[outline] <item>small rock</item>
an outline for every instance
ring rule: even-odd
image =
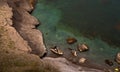
[[[71,50],[72,55],[76,57],[77,56],[77,52],[75,50]]]
[[[63,51],[61,50],[56,46],[50,49],[53,53],[54,53],[58,55],[63,55]]]
[[[74,38],[72,37],[68,38],[66,40],[68,44],[72,44],[78,41]]]
[[[119,63],[120,65],[120,53],[117,53],[116,59],[115,59],[117,63]]]
[[[80,64],[85,63],[86,59],[87,58],[80,58],[79,61]]]
[[[71,51],[72,55],[76,57],[77,55],[77,51],[71,48],[67,48]]]
[[[114,70],[114,72],[120,72],[120,68],[116,67]]]
[[[88,51],[89,49],[87,45],[85,44],[78,44],[78,48],[80,52]]]
[[[113,66],[113,62],[107,59],[106,58],[105,63],[108,64],[109,66]]]

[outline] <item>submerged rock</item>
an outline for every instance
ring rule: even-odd
[[[74,38],[72,37],[68,38],[66,40],[68,44],[72,44],[78,41]]]
[[[108,64],[109,66],[113,66],[113,62],[107,59],[106,58],[105,63]]]
[[[78,44],[78,46],[77,46],[79,51],[82,52],[90,50],[89,49],[87,45],[85,44]]]
[[[44,61],[48,61],[52,64],[57,66],[56,67],[61,71],[59,72],[104,72],[102,70],[94,69],[80,66],[76,65],[73,63],[64,58],[61,57],[55,58],[46,57],[45,56]]]

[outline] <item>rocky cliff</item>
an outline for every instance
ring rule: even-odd
[[[46,49],[44,44],[43,41],[42,33],[38,30],[37,30],[35,26],[39,24],[38,20],[34,17],[30,15],[30,12],[33,10],[36,0],[0,0],[0,72],[60,72],[84,72],[82,71],[89,72],[103,72],[98,70],[86,68],[75,65],[68,61],[64,58],[49,58],[39,59],[46,53]]]
[[[40,57],[46,53],[46,49],[43,43],[43,40],[41,32],[35,28],[35,25],[39,23],[38,22],[37,19],[30,15],[29,13],[32,9],[31,5],[28,3],[32,3],[28,1],[30,0],[0,0],[0,72],[52,72],[54,71],[58,72],[58,70],[53,66],[49,63],[45,62],[38,57]]]
[[[33,7],[30,1],[35,1],[36,0],[29,0],[29,1],[25,0],[9,0],[8,3],[11,8],[12,6],[13,16],[12,20],[13,22],[13,26],[17,31],[23,39],[27,41],[29,46],[30,46],[32,50],[31,53],[41,56],[44,55],[45,51],[46,53],[46,49],[43,43],[42,33],[34,27],[39,24],[38,20],[34,17],[29,14],[29,12],[31,12],[33,8]]]

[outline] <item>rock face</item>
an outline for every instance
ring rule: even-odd
[[[38,24],[39,24],[38,20],[34,17],[29,14],[30,11],[32,11],[33,7],[30,3],[34,3],[31,1],[37,1],[35,0],[0,0],[0,6],[1,4],[0,9],[1,9],[0,16],[0,26],[4,26],[6,28],[9,35],[9,36],[14,43],[15,41],[15,46],[20,50],[30,52],[34,54],[39,55],[40,57],[46,53],[46,49],[43,43],[42,33],[34,27]]]
[[[6,34],[7,33],[11,40],[12,41],[14,42],[16,48],[19,50],[26,52],[30,52],[31,50],[31,49],[28,44],[19,34],[15,29],[16,28],[12,27],[12,23],[13,24],[11,19],[13,14],[12,12],[12,8],[10,8],[6,2],[2,1],[0,1],[0,27],[4,28],[6,30]]]
[[[29,14],[29,13],[33,8],[31,4],[30,5],[31,1],[36,1],[34,0],[8,0],[8,4],[13,8],[13,19],[12,17],[13,23],[13,27],[15,27],[15,28],[22,38],[27,41],[29,46],[31,47],[32,51],[31,53],[35,54],[40,56],[40,57],[44,55],[45,52],[46,54],[46,49],[43,42],[42,33],[34,27],[39,24],[38,20],[34,17]]]

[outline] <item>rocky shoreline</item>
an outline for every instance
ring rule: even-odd
[[[54,71],[59,72],[59,70],[54,67],[54,66],[49,63],[45,62],[39,58],[44,55],[45,52],[46,54],[46,49],[43,43],[42,33],[38,30],[35,27],[36,23],[37,25],[38,23],[37,19],[30,15],[29,12],[33,9],[30,4],[28,0],[0,0],[0,72],[32,72],[41,72],[39,71],[48,72],[52,72]]]
[[[70,62],[64,58],[58,58],[46,57],[42,59],[38,58],[44,56],[47,52],[46,48],[44,44],[42,33],[38,30],[36,29],[36,25],[40,24],[39,23],[38,20],[34,17],[30,15],[30,12],[33,10],[34,6],[34,2],[35,4],[36,0],[0,0],[0,27],[5,29],[6,36],[9,37],[10,40],[13,44],[11,49],[8,45],[8,49],[4,49],[7,47],[0,47],[1,49],[0,53],[1,55],[0,60],[1,72],[6,72],[10,70],[11,72],[15,71],[18,72],[22,72],[26,70],[29,70],[33,71],[40,68],[41,62],[43,63],[47,63],[47,62],[51,64],[50,67],[51,68],[53,68],[53,70],[47,68],[47,65],[44,66],[46,67],[42,67],[49,70],[48,72],[57,72],[58,70],[61,72],[97,72],[103,72],[102,70],[94,69],[89,68],[76,65]],[[6,61],[9,60],[9,61],[12,65],[8,65],[9,63],[6,63],[8,66],[14,66],[9,69],[7,69],[8,67],[2,63],[4,63],[4,61],[8,62]],[[9,42],[7,43],[6,41],[5,45],[9,44]],[[14,63],[14,61],[18,61],[18,63]],[[34,68],[34,66],[37,66],[37,68]],[[31,65],[31,61],[32,63],[34,65]],[[55,69],[59,69],[55,71],[54,71]],[[40,72],[40,70],[36,71],[39,72]],[[22,65],[20,64],[25,63]],[[16,71],[19,70],[20,68],[20,71]],[[1,48],[5,48],[3,49]],[[4,58],[5,60],[3,60]]]

